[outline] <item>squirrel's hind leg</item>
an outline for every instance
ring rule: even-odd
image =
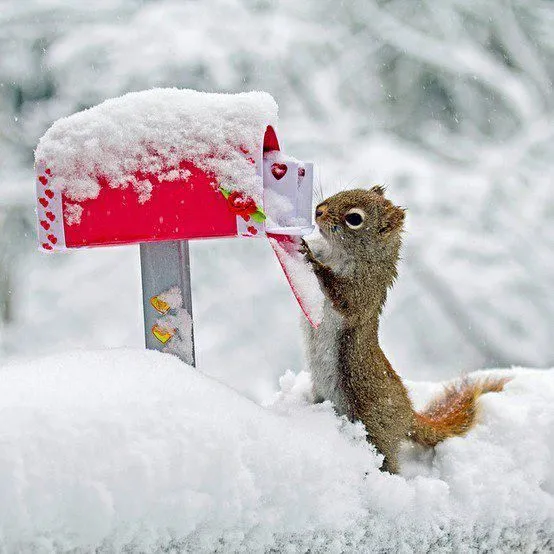
[[[382,465],[380,469],[383,472],[388,472],[392,474],[398,474],[400,470],[398,459],[398,453],[394,453],[396,454],[390,455],[392,454],[386,455]]]
[[[393,440],[388,440],[384,441],[380,440],[376,440],[370,435],[368,435],[367,440],[376,448],[378,452],[384,456],[384,460],[380,469],[381,471],[385,471],[393,474],[397,474],[400,472],[399,459],[400,443]]]

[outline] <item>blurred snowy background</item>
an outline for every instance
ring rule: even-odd
[[[325,196],[346,187],[387,183],[390,198],[409,209],[401,277],[390,297],[382,329],[384,348],[401,375],[414,379],[441,379],[484,366],[554,366],[554,95],[554,3],[546,0],[304,0],[184,0],[180,1],[98,0],[92,3],[57,0],[0,0],[0,363],[10,357],[85,347],[141,346],[143,338],[137,247],[84,251],[48,257],[36,252],[34,212],[33,147],[54,120],[125,92],[157,86],[179,86],[211,91],[267,90],[280,105],[280,137],[288,153],[316,163]],[[256,400],[268,395],[285,369],[302,369],[299,312],[270,248],[263,240],[194,242],[192,249],[195,322],[199,366]]]

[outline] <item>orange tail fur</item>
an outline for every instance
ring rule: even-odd
[[[510,379],[506,378],[486,378],[470,382],[465,380],[458,384],[446,386],[443,394],[431,402],[422,413],[415,413],[415,420],[411,435],[411,439],[420,444],[427,446],[434,446],[438,443],[450,437],[464,435],[475,425],[478,412],[478,399],[482,394],[502,391],[504,386]]]

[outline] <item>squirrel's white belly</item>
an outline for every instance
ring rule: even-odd
[[[339,385],[338,360],[338,347],[340,335],[343,326],[342,317],[334,310],[326,298],[324,306],[323,320],[317,329],[313,329],[309,324],[305,322],[305,333],[307,360],[312,377],[315,401],[330,400],[333,404],[340,415],[347,413],[347,404],[346,399]]]

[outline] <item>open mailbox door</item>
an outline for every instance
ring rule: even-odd
[[[141,244],[146,347],[173,351],[189,363],[194,363],[188,246],[187,240],[222,237],[269,237],[295,295],[311,323],[317,326],[319,316],[311,309],[302,292],[310,271],[298,272],[302,259],[298,251],[299,237],[311,231],[313,165],[283,155],[275,131],[277,108],[272,98],[263,92],[232,95],[209,94],[177,89],[154,89],[109,100],[97,106],[56,122],[42,138],[36,151],[36,180],[39,247],[47,252],[86,247]]]

